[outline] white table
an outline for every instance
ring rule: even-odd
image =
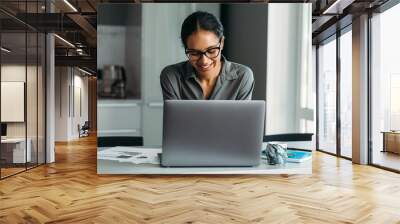
[[[15,163],[20,163],[31,162],[31,140],[30,138],[24,139],[26,138],[7,138],[5,139],[1,139],[1,144],[4,145],[14,145],[12,154],[13,158],[12,162]],[[25,140],[28,143],[25,152]]]
[[[100,174],[312,174],[312,159],[301,163],[288,163],[281,165],[268,165],[266,161],[261,161],[259,166],[255,167],[162,167],[158,164],[144,163],[146,164],[136,164],[123,160],[125,159],[118,160],[117,158],[113,158],[102,156],[114,148],[98,148],[97,173]],[[147,149],[143,147],[120,147],[118,148],[131,153],[137,152],[141,153]],[[157,153],[161,153],[161,148],[157,149],[150,149]]]

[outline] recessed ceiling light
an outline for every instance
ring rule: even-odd
[[[84,73],[90,76],[93,74],[85,70],[78,67],[78,71],[79,70]]]
[[[74,45],[70,42],[60,36],[56,34],[53,35],[68,45],[73,48],[75,48],[75,45]]]
[[[67,0],[63,0],[65,4],[67,4],[74,12],[78,12],[78,10]]]
[[[1,47],[1,51],[3,51],[7,53],[10,53],[12,51],[4,47]]]

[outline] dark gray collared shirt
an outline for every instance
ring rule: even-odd
[[[252,70],[246,66],[226,60],[224,56],[220,57],[223,62],[222,68],[215,85],[215,86],[208,100],[250,100],[251,98],[254,87],[254,79]],[[167,66],[162,71],[160,77],[160,82],[164,100],[200,100],[204,99],[203,91],[200,84],[194,68],[187,60],[179,63]]]

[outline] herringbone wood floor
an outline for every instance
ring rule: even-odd
[[[269,176],[153,176],[97,176],[96,171],[96,139],[92,137],[80,141],[57,145],[55,164],[43,166],[4,180],[0,182],[0,223],[180,223],[374,223],[400,223],[400,175],[375,168],[366,166],[352,165],[351,162],[318,152],[314,154],[313,175]]]

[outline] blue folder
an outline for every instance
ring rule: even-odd
[[[308,160],[312,158],[312,153],[308,151],[293,150],[289,150],[288,148],[287,152],[288,158],[287,157],[287,162],[293,162],[297,163],[302,162]]]

